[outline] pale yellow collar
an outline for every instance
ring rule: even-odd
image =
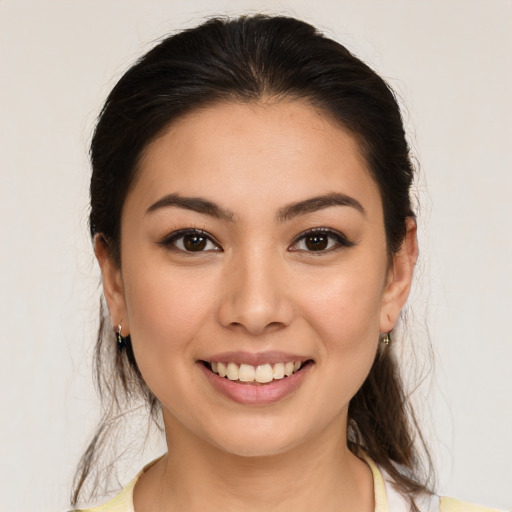
[[[372,471],[374,486],[375,512],[389,512],[387,492],[386,491],[386,487],[383,476],[377,465],[375,464],[373,460],[366,456],[362,457]]]

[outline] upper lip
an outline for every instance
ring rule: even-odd
[[[255,366],[266,364],[271,364],[287,362],[304,362],[312,358],[301,355],[277,351],[269,351],[256,353],[244,351],[230,351],[212,355],[204,358],[203,361],[212,362],[223,362],[221,363],[232,362],[238,364],[245,364]]]

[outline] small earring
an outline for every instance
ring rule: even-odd
[[[386,334],[385,332],[381,340],[381,341],[384,345],[389,346],[391,342],[390,336],[388,331]]]
[[[116,332],[118,348],[122,351],[126,346],[126,338],[128,337],[123,337],[122,334],[122,328],[121,324],[118,324],[117,331],[114,332]]]

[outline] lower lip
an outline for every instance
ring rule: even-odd
[[[245,405],[264,405],[274,403],[279,401],[291,394],[298,388],[312,365],[308,364],[299,371],[288,377],[273,381],[267,384],[258,384],[242,383],[238,381],[233,381],[214,373],[207,368],[202,362],[197,362],[198,365],[214,388],[226,397],[235,402]]]

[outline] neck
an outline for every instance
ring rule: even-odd
[[[339,435],[347,429],[339,421],[334,423],[312,441],[277,455],[258,457],[246,457],[227,453],[175,425],[166,424],[166,433],[169,452],[140,478],[136,486],[134,495],[135,511],[159,512],[209,510],[243,510],[247,512],[270,510],[278,512],[321,510],[354,511],[373,511],[373,480],[369,467],[347,449],[345,436]]]

